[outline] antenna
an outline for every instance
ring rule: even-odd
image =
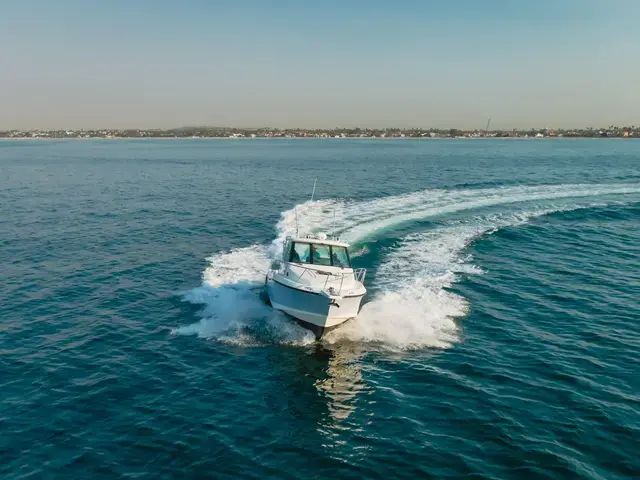
[[[296,231],[296,237],[298,237],[298,224],[297,209],[297,205],[295,205],[294,208],[295,217]]]
[[[336,240],[335,231],[335,226],[336,212],[335,207],[334,205],[333,214],[333,233],[332,235],[334,240]]]
[[[312,193],[311,198],[311,202],[313,202],[316,186],[317,178],[317,176],[314,181]]]

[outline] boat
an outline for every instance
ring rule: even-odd
[[[336,238],[327,239],[326,233],[299,237],[287,237],[284,245],[282,259],[273,262],[267,273],[265,281],[265,292],[272,307],[289,315],[302,326],[312,331],[318,340],[328,332],[358,315],[366,290],[364,283],[366,268],[352,269],[349,253],[349,245]]]

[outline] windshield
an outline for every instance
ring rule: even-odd
[[[326,266],[331,266],[330,246],[326,245],[317,245],[313,244],[312,247],[312,263],[314,264]]]
[[[332,266],[344,268],[349,268],[351,267],[347,250],[345,247],[320,244],[299,243],[297,242],[292,245],[289,261],[295,263],[302,263],[326,266]]]
[[[296,263],[310,263],[310,257],[311,259],[310,250],[310,244],[304,243],[294,243],[291,250],[291,256],[290,261]]]
[[[350,262],[346,247],[332,246],[332,265],[339,267],[350,268]]]

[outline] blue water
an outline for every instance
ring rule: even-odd
[[[551,140],[323,140],[1,141],[0,151],[0,477],[5,478],[557,478],[640,478],[640,143],[632,140]],[[281,240],[296,227],[292,208],[296,203],[301,230],[330,230],[335,210],[337,232],[353,244],[355,265],[367,268],[368,297],[360,315],[316,344],[312,335],[261,302],[259,295],[269,257],[277,254]],[[316,202],[307,201],[317,176]]]

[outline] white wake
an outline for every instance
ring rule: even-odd
[[[408,235],[389,251],[381,251],[382,262],[375,273],[375,295],[364,306],[359,316],[326,336],[324,342],[368,342],[395,349],[434,347],[445,348],[456,342],[459,337],[455,319],[464,315],[469,307],[465,299],[449,290],[461,275],[482,273],[465,253],[470,243],[477,238],[507,226],[518,225],[535,217],[559,211],[583,208],[593,205],[589,200],[604,196],[640,193],[640,185],[618,184],[602,185],[564,185],[453,190],[427,190],[411,194],[364,201],[324,201],[307,202],[296,206],[300,232],[331,231],[335,209],[335,227],[340,237],[355,245],[356,256],[368,254],[367,241],[373,241],[384,232],[418,220],[438,220],[437,226],[421,233]],[[296,230],[295,209],[283,212],[276,228],[276,239],[269,245],[257,245],[216,254],[209,258],[201,286],[184,294],[185,301],[203,305],[201,322],[172,330],[177,334],[193,334],[246,345],[273,342],[308,344],[314,341],[313,335],[295,324],[282,314],[267,307],[259,296],[270,260],[279,257],[284,240]],[[497,213],[481,215],[475,211],[485,208],[499,209]]]

